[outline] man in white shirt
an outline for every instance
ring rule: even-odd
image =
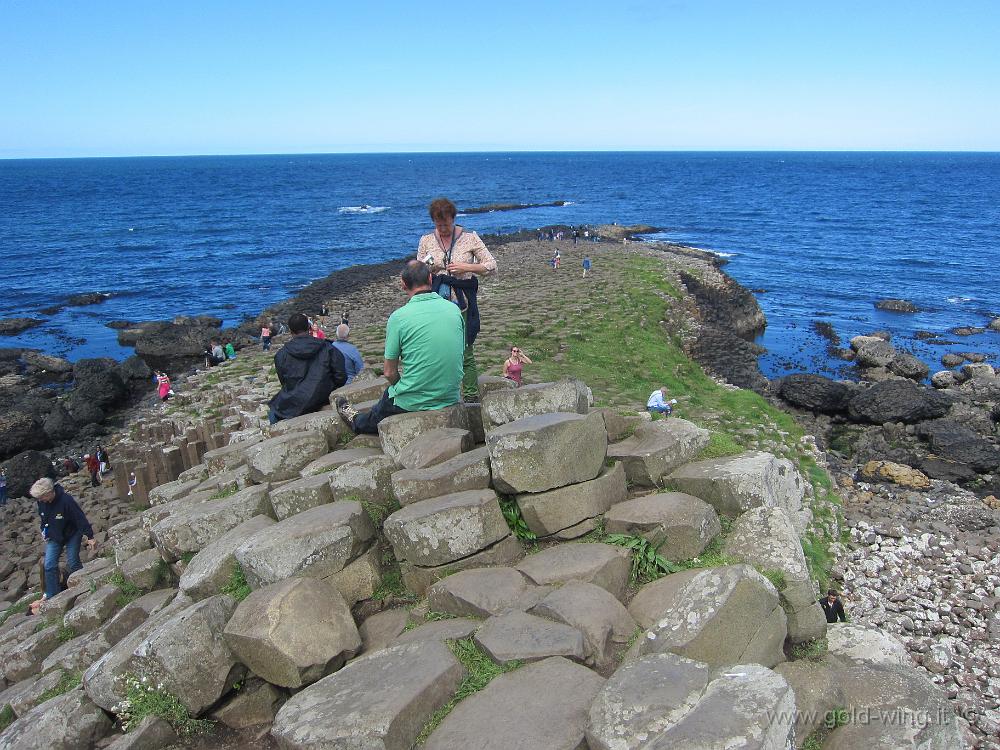
[[[647,410],[651,413],[658,413],[668,415],[672,413],[672,405],[676,403],[676,399],[666,400],[667,391],[667,387],[661,387],[650,395],[647,401]]]

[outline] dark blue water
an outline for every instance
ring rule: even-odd
[[[115,295],[101,305],[65,309],[31,332],[0,339],[0,346],[33,346],[68,357],[127,355],[103,323],[115,319],[165,319],[180,314],[212,313],[232,324],[337,268],[396,257],[414,250],[419,236],[430,228],[425,206],[435,195],[448,195],[461,207],[500,202],[537,203],[568,199],[570,206],[468,216],[460,222],[484,234],[551,224],[645,223],[664,228],[663,237],[725,254],[731,260],[726,270],[748,288],[767,290],[758,295],[769,321],[762,367],[769,377],[794,369],[833,373],[844,365],[828,357],[811,324],[826,321],[844,338],[881,328],[892,331],[896,345],[912,351],[937,369],[939,356],[949,350],[986,352],[995,364],[1000,350],[1000,334],[987,332],[942,348],[912,339],[918,329],[943,333],[955,325],[985,325],[1000,309],[995,290],[1000,251],[1000,154],[826,153],[561,153],[529,154],[313,155],[0,161],[0,254],[5,291],[0,300],[0,317],[29,316],[75,292],[105,290]],[[915,316],[876,312],[872,302],[883,297],[906,297],[924,310]]]

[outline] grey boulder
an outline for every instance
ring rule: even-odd
[[[657,487],[661,485],[663,477],[681,465],[694,459],[707,446],[710,436],[708,431],[680,418],[674,418],[641,424],[636,427],[633,435],[620,442],[612,444],[608,449],[608,457],[623,463],[629,483],[640,487]]]

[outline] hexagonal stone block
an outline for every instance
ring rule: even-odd
[[[399,469],[399,465],[389,457],[382,454],[356,459],[338,467],[326,475],[335,500],[340,501],[361,499],[384,506],[389,505],[394,499],[391,477],[394,472]]]
[[[150,532],[154,542],[162,557],[169,562],[177,561],[185,552],[197,552],[234,527],[256,515],[273,515],[266,487],[253,486],[228,497],[184,507],[156,524]]]
[[[6,750],[37,748],[48,750],[74,750],[93,746],[113,729],[110,719],[80,690],[73,690],[34,707],[5,730],[0,741],[0,746]]]
[[[708,431],[680,418],[672,418],[638,425],[632,436],[609,447],[608,456],[621,462],[624,466],[628,480],[633,485],[643,487],[659,487],[663,477],[678,467],[694,459],[708,443],[710,436]]]
[[[540,537],[552,535],[578,525],[585,521],[607,513],[615,504],[626,500],[628,493],[625,473],[620,463],[612,467],[603,467],[596,479],[539,493],[517,495],[515,499],[530,530]]]
[[[896,665],[911,666],[912,662],[906,649],[901,642],[890,634],[881,630],[854,623],[841,623],[828,629],[827,638],[830,657],[836,663],[847,665]]]
[[[218,700],[231,685],[234,677],[243,673],[243,669],[222,637],[223,630],[237,604],[231,597],[219,595],[193,604],[163,623],[135,648],[132,664],[137,675],[152,680],[153,684],[162,684],[164,690],[174,695],[194,715],[198,715]]]
[[[62,644],[57,648],[42,662],[41,672],[49,672],[55,670],[73,673],[79,673],[85,670],[96,660],[109,650],[112,645],[101,629],[80,635]]]
[[[433,466],[422,469],[406,469],[393,472],[391,476],[392,492],[402,506],[423,500],[469,490],[485,489],[489,487],[491,478],[489,455],[485,446],[461,454]]]
[[[281,485],[271,490],[270,495],[271,502],[276,518],[280,521],[314,507],[332,502],[334,498],[327,473],[307,476]]]
[[[368,515],[359,503],[343,502],[324,505],[302,512],[257,532],[235,549],[234,556],[244,570],[247,580],[253,588],[259,588],[296,575],[317,578],[327,578],[339,572],[366,550],[375,536],[375,531]]]
[[[466,413],[460,404],[437,410],[413,412],[391,416],[381,421],[378,426],[378,432],[384,453],[398,462],[401,450],[419,436],[438,428],[458,428],[468,430],[470,427]]]
[[[485,426],[488,430],[527,417],[558,412],[588,414],[588,398],[586,385],[577,380],[565,379],[556,382],[525,385],[518,388],[487,388],[481,399],[481,405]]]
[[[183,481],[178,479],[174,481],[159,485],[149,491],[149,502],[151,506],[160,505],[181,498],[194,491],[201,484],[202,480],[193,480]]]
[[[655,543],[660,554],[673,561],[682,561],[698,556],[721,531],[721,524],[714,508],[700,499],[685,493],[667,492],[632,499],[616,505],[605,516],[605,528],[608,533],[639,535]]]
[[[623,599],[631,568],[630,553],[624,548],[602,543],[572,543],[554,546],[528,557],[515,567],[537,585],[544,585],[580,581],[592,583],[608,591],[619,600]]]
[[[788,639],[793,643],[800,643],[825,637],[827,630],[825,615],[817,600],[817,592],[811,578],[799,538],[788,514],[784,509],[776,507],[759,507],[746,512],[735,521],[725,543],[724,554],[766,572],[779,571],[785,581],[778,592],[788,620]]]
[[[573,581],[565,584],[547,595],[528,612],[573,627],[583,635],[585,648],[584,663],[594,668],[603,675],[611,671],[619,651],[623,649],[635,633],[637,625],[622,603],[604,589],[593,584]]]
[[[384,391],[390,386],[389,380],[381,376],[371,378],[357,378],[351,383],[334,390],[330,396],[330,404],[335,405],[337,397],[347,398],[350,403],[356,407],[358,403],[379,399]]]
[[[468,429],[444,427],[431,430],[421,434],[401,449],[398,456],[398,463],[406,469],[420,469],[429,467],[440,463],[472,449],[474,443],[472,434]]]
[[[297,693],[280,709],[273,724],[272,734],[283,749],[300,750],[327,748],[384,748],[388,750],[405,750],[413,745],[423,726],[438,709],[449,701],[466,674],[461,664],[442,642],[419,642],[389,647],[353,661],[344,668]]]
[[[521,418],[492,430],[487,436],[494,485],[502,492],[513,494],[529,492],[539,492],[595,479],[603,466],[607,449],[607,436],[602,417],[598,412],[585,416],[578,414],[555,413]]]
[[[148,591],[156,587],[162,577],[169,575],[165,564],[160,555],[159,551],[155,549],[149,549],[134,556],[125,561],[120,567],[120,571],[124,579],[132,584],[142,591]]]
[[[586,746],[585,727],[589,707],[605,680],[587,668],[561,657],[551,657],[495,678],[482,690],[459,703],[431,735],[425,745],[425,750],[451,750],[474,747],[478,750],[575,750]]]
[[[533,586],[522,573],[512,568],[483,568],[461,571],[439,581],[429,588],[427,594],[429,607],[433,611],[446,613],[461,617],[484,618],[501,613],[515,606]]]
[[[423,595],[429,586],[442,579],[461,571],[484,567],[505,566],[512,565],[524,557],[524,550],[519,540],[514,535],[508,535],[498,542],[475,554],[437,566],[419,566],[407,561],[401,561],[400,567],[404,584],[408,590],[418,595]]]
[[[711,459],[687,464],[670,474],[669,483],[672,487],[705,500],[721,514],[734,518],[756,506],[782,507],[794,517],[801,507],[805,489],[804,480],[791,462],[765,452],[750,452],[736,456]]]
[[[301,470],[314,460],[329,452],[326,436],[323,432],[294,432],[266,440],[249,447],[246,451],[247,463],[249,467],[251,480],[257,483],[284,481],[298,477]]]
[[[654,737],[674,724],[695,707],[709,683],[710,671],[706,664],[666,653],[648,655],[622,665],[607,681],[590,707],[586,733],[588,745],[593,750],[639,750],[650,737]]]
[[[224,629],[225,640],[237,657],[257,675],[272,684],[290,688],[298,688],[316,681],[339,668],[360,649],[361,640],[348,605],[338,591],[330,583],[310,578],[292,578],[255,591],[240,604]]]
[[[514,661],[533,662],[553,656],[563,656],[582,662],[585,656],[583,635],[575,628],[522,612],[512,611],[488,619],[476,633],[475,642],[498,664],[505,664]]]
[[[329,450],[335,449],[339,442],[340,437],[348,432],[348,428],[336,410],[311,412],[264,427],[267,437],[276,437],[295,432],[321,432],[325,435]]]
[[[311,462],[302,468],[300,475],[304,477],[331,472],[339,467],[359,459],[383,455],[381,451],[375,448],[362,446],[351,448],[345,448],[331,452]]]
[[[232,470],[247,464],[246,449],[256,443],[263,441],[263,436],[255,439],[234,443],[208,451],[203,455],[202,460],[213,474]]]
[[[38,673],[45,658],[49,656],[60,644],[57,626],[53,625],[34,633],[22,641],[19,645],[3,654],[0,658],[0,673],[4,674],[9,681],[16,682],[23,680]]]
[[[99,627],[115,610],[115,602],[121,592],[117,586],[107,585],[98,589],[89,596],[82,600],[64,616],[64,624],[80,634],[86,633]]]
[[[508,536],[510,532],[500,508],[496,494],[488,489],[457,493],[412,504],[400,509],[387,518],[383,525],[384,532],[394,549],[397,559],[424,566],[442,565],[476,553]]]
[[[785,615],[779,604],[777,592],[769,581],[748,565],[739,565],[690,570],[664,577],[641,588],[629,605],[629,612],[640,626],[647,630],[630,653],[643,654],[669,652],[717,667],[750,662],[772,666],[784,660],[782,648],[786,633]]]
[[[482,624],[481,621],[464,618],[456,618],[428,622],[411,630],[402,633],[394,640],[393,645],[424,641],[435,641],[444,642],[450,640],[458,640],[472,637]]]
[[[229,582],[236,567],[235,550],[251,536],[261,530],[274,525],[275,521],[269,517],[261,515],[253,517],[235,527],[207,545],[192,558],[185,568],[178,585],[181,591],[196,601],[221,592],[222,588]]]

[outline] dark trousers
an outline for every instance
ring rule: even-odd
[[[367,414],[360,414],[355,418],[353,426],[354,432],[360,434],[378,434],[377,426],[380,421],[388,417],[409,412],[396,406],[386,390],[380,399]]]

